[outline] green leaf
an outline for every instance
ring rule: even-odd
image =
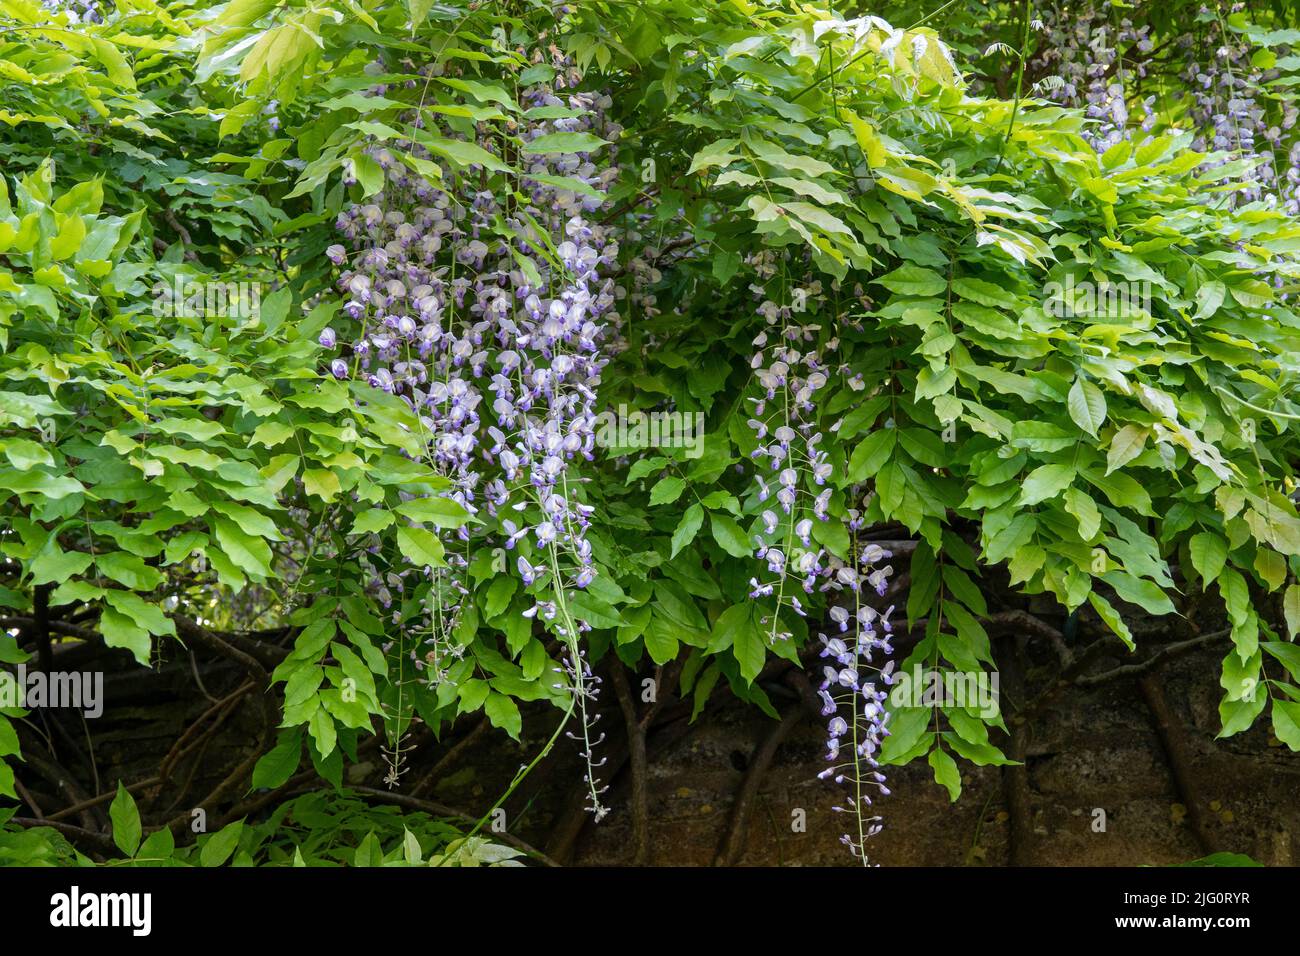
[[[321,759],[328,757],[334,749],[336,744],[336,729],[333,717],[327,712],[323,706],[318,706],[309,720],[308,725],[309,732]]]
[[[271,549],[263,538],[246,533],[239,525],[229,519],[219,518],[211,521],[215,537],[222,550],[239,569],[252,577],[259,578],[268,578],[273,576]]]
[[[998,748],[987,742],[979,743],[972,742],[954,733],[945,733],[942,738],[958,755],[970,761],[978,766],[998,766],[1015,765],[1015,761],[1009,760]]]
[[[1223,568],[1218,576],[1220,593],[1223,597],[1228,615],[1233,624],[1241,624],[1251,612],[1249,588],[1245,578],[1233,568]]]
[[[1031,505],[1055,497],[1071,484],[1076,474],[1072,466],[1064,464],[1048,464],[1039,467],[1030,472],[1023,482],[1019,502],[1024,505]]]
[[[882,763],[891,764],[903,763],[912,757],[919,755],[917,751],[924,746],[927,750],[934,736],[926,732],[935,715],[931,707],[895,707],[891,706],[889,724],[890,733],[882,747],[880,759]]]
[[[1221,535],[1213,532],[1202,532],[1193,536],[1188,543],[1192,565],[1203,580],[1203,585],[1207,587],[1217,579],[1225,564],[1228,553],[1228,545]]]
[[[20,754],[20,743],[12,723],[5,717],[0,714],[0,757],[6,757]]]
[[[341,491],[341,486],[339,478],[332,470],[324,469],[305,469],[302,476],[305,490],[309,494],[317,496],[326,502],[333,501]]]
[[[250,507],[230,502],[219,502],[212,505],[212,510],[222,513],[233,520],[245,534],[279,542],[283,538],[274,521],[268,516]]]
[[[374,508],[363,512],[354,519],[350,534],[356,534],[369,533],[381,531],[391,525],[395,520],[391,512],[380,508]]]
[[[405,863],[411,866],[420,865],[423,860],[422,851],[418,840],[414,834],[408,829],[404,828],[403,845],[403,859]]]
[[[126,59],[116,45],[109,40],[98,37],[91,37],[90,41],[96,57],[104,67],[109,79],[117,86],[129,90],[134,90],[136,86],[134,75]]]
[[[421,528],[402,526],[397,530],[397,544],[401,553],[418,567],[440,567],[444,565],[443,556],[445,552],[442,542],[431,532]]]
[[[1192,861],[1174,865],[1188,867],[1261,867],[1264,866],[1247,855],[1237,853],[1221,852],[1211,854]]]
[[[960,795],[962,786],[960,773],[955,762],[949,754],[940,747],[936,747],[929,753],[928,762],[934,773],[935,781],[943,786],[948,790],[950,797],[950,802],[956,802]]]
[[[379,192],[384,187],[385,175],[383,170],[375,159],[365,153],[357,152],[352,155],[351,160],[354,174],[361,191],[362,199],[371,196]]]
[[[15,637],[8,633],[0,633],[0,663],[9,664],[18,664],[27,662],[30,658],[29,654],[18,647]]]
[[[1292,641],[1300,631],[1300,585],[1292,584],[1287,589],[1284,595],[1283,602],[1284,615],[1286,622],[1288,636]]]
[[[93,560],[92,555],[81,552],[63,552],[54,541],[52,536],[50,541],[37,557],[30,563],[31,585],[41,585],[56,582],[63,582],[84,572],[91,564]]]
[[[219,831],[207,837],[200,850],[199,861],[202,867],[217,867],[223,865],[231,856],[238,845],[244,826],[243,821],[236,821],[224,827]]]
[[[733,646],[739,629],[750,626],[751,622],[751,610],[745,603],[733,604],[721,613],[715,621],[711,630],[708,647],[709,653],[718,653]]]
[[[81,215],[72,215],[65,218],[58,232],[50,241],[50,255],[53,260],[60,261],[68,259],[81,247],[86,235],[86,227]]]
[[[687,172],[688,177],[701,170],[716,166],[724,167],[741,158],[738,154],[730,152],[732,148],[738,145],[738,141],[734,139],[721,139],[709,144],[695,153]]]
[[[711,527],[713,538],[726,553],[734,557],[745,558],[750,556],[753,550],[743,530],[738,523],[729,516],[718,512],[711,512],[710,517]]]
[[[140,625],[131,617],[106,607],[101,613],[99,625],[99,629],[107,646],[125,648],[131,651],[137,662],[144,666],[149,666],[152,643],[148,630]]]
[[[204,418],[180,418],[173,417],[162,419],[154,423],[153,428],[168,435],[178,435],[202,442],[210,442],[217,437],[225,433],[225,429],[220,423]]]
[[[460,503],[451,498],[438,496],[411,499],[394,509],[400,514],[415,521],[432,524],[440,528],[459,528],[470,520],[470,514]]]
[[[28,471],[40,464],[55,464],[55,457],[41,446],[26,438],[4,438],[0,441],[0,445],[4,450],[4,454],[18,471]]]
[[[953,280],[953,292],[963,298],[987,307],[1018,311],[1021,306],[1016,297],[1001,286],[982,280],[969,277],[960,277]]]
[[[1131,461],[1143,451],[1150,429],[1129,424],[1117,431],[1111,440],[1107,456],[1107,475]]]
[[[1194,318],[1198,319],[1211,317],[1217,312],[1224,302],[1227,291],[1225,285],[1221,282],[1214,280],[1201,285],[1196,294],[1197,309]]]
[[[875,280],[879,284],[884,286],[892,292],[902,295],[924,297],[935,296],[947,289],[947,282],[945,278],[933,270],[913,265],[904,265],[891,272]]]
[[[761,671],[766,661],[767,644],[765,633],[759,628],[747,606],[745,606],[745,620],[737,625],[732,632],[732,650],[740,666],[741,677],[748,683],[752,683]]]
[[[629,467],[626,481],[629,485],[641,478],[663,468],[669,460],[661,456],[653,456],[646,458],[638,459]]]
[[[1138,605],[1152,615],[1162,615],[1176,613],[1173,603],[1161,588],[1153,582],[1123,571],[1107,571],[1101,578],[1111,585],[1122,600]]]
[[[704,510],[698,502],[689,507],[684,514],[681,521],[672,536],[670,557],[676,557],[679,552],[694,539],[703,522]]]
[[[460,713],[464,714],[482,707],[492,686],[488,682],[477,677],[462,680],[457,686],[449,688],[460,701]],[[493,678],[493,682],[499,682],[501,678]]]
[[[156,569],[148,566],[137,556],[123,552],[110,552],[95,556],[96,569],[105,576],[131,589],[139,591],[151,591],[162,583],[164,577]]]
[[[258,426],[254,431],[250,439],[250,445],[260,444],[268,448],[281,444],[294,436],[295,430],[291,427],[278,421],[267,421]]]
[[[23,493],[35,492],[53,500],[57,500],[86,491],[85,486],[75,478],[61,475],[55,476],[39,470],[31,470],[20,472],[0,468],[0,489],[10,492]]]
[[[509,167],[500,161],[496,156],[474,143],[446,138],[417,132],[415,137],[417,141],[434,152],[450,160],[457,165],[463,167],[478,165],[493,171],[509,171]]]
[[[1071,419],[1083,430],[1094,438],[1098,438],[1098,432],[1106,417],[1107,407],[1105,396],[1097,386],[1080,378],[1076,378],[1068,394],[1067,406]]]
[[[115,590],[105,592],[104,599],[113,609],[129,617],[138,625],[154,635],[175,635],[176,631],[174,622],[166,616],[162,609],[155,604],[147,602],[134,593]]]
[[[1089,593],[1088,598],[1089,603],[1112,631],[1121,638],[1130,650],[1135,650],[1135,645],[1130,630],[1119,613],[1105,598],[1093,591]]]
[[[486,592],[484,604],[484,615],[486,619],[492,620],[502,613],[508,606],[518,586],[518,581],[514,578],[507,575],[499,575],[493,579]]]
[[[1003,560],[1017,549],[1027,543],[1036,532],[1037,522],[1032,514],[1023,512],[1016,515],[1009,523],[985,543],[984,556],[989,562],[995,563]]]
[[[518,740],[522,725],[522,718],[518,707],[514,700],[507,696],[494,691],[489,694],[484,703],[484,712],[493,726],[503,729],[514,739]]]
[[[872,125],[854,113],[843,110],[854,132],[855,138],[869,167],[876,168],[885,164],[889,157],[888,151]]]
[[[847,470],[848,481],[858,483],[876,475],[894,453],[898,431],[892,428],[878,429],[856,444],[850,457]]]
[[[141,840],[142,828],[138,810],[134,800],[119,779],[116,795],[110,805],[109,814],[112,827],[112,835],[115,845],[128,857],[134,856]]]
[[[580,132],[557,132],[544,135],[525,143],[522,151],[526,154],[557,154],[587,152],[593,152],[609,145],[607,141],[590,133]]]
[[[251,785],[255,789],[277,789],[290,779],[299,766],[302,751],[301,732],[297,727],[281,732],[275,746],[259,759],[253,770]]]
[[[137,856],[142,859],[153,860],[163,860],[170,859],[175,851],[175,840],[170,828],[162,827],[145,838],[139,849]]]
[[[1219,709],[1221,729],[1217,737],[1222,738],[1230,737],[1251,727],[1262,711],[1268,699],[1268,695],[1258,690],[1247,700],[1232,700],[1227,695],[1220,701]]]
[[[669,476],[662,479],[652,488],[649,499],[649,505],[655,505],[668,503],[677,499],[685,488],[685,481],[681,478],[674,476]]]
[[[584,620],[594,628],[613,628],[625,626],[627,623],[615,607],[594,593],[594,588],[573,594],[569,600],[570,608],[577,617]]]
[[[25,471],[40,465],[52,466],[55,462],[48,450],[41,445],[28,439],[13,437],[0,440],[0,446],[14,467],[21,471]]]
[[[265,335],[271,334],[278,329],[288,315],[293,302],[293,294],[291,288],[285,287],[268,294],[261,302],[258,312],[258,321]]]
[[[1279,696],[1274,696],[1272,710],[1273,731],[1275,736],[1293,751],[1300,751],[1300,703],[1285,700]]]
[[[1086,542],[1091,542],[1100,528],[1101,515],[1094,500],[1085,492],[1075,487],[1066,488],[1064,499],[1066,511],[1079,521],[1079,537]]]
[[[677,657],[681,646],[678,637],[680,630],[675,623],[657,614],[651,617],[642,635],[647,653],[654,663],[661,666]]]
[[[1273,641],[1264,641],[1260,646],[1270,654],[1281,662],[1293,678],[1300,681],[1300,645],[1285,642]]]

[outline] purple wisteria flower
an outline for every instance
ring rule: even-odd
[[[620,325],[615,282],[603,273],[618,264],[618,243],[593,217],[618,175],[613,144],[596,153],[524,154],[519,178],[485,189],[475,168],[466,176],[410,141],[372,146],[367,152],[384,173],[384,189],[343,212],[335,223],[343,241],[327,248],[344,301],[342,313],[357,330],[344,347],[359,375],[372,387],[402,399],[416,415],[428,463],[452,482],[447,494],[470,513],[496,519],[505,548],[519,550],[515,569],[525,586],[541,592],[521,614],[544,623],[568,648],[561,672],[580,710],[593,807],[599,812],[599,790],[591,779],[594,717],[587,709],[597,681],[582,660],[577,638],[589,625],[569,610],[567,594],[588,587],[598,574],[588,534],[592,511],[573,463],[594,457],[596,419],[595,403],[612,331]],[[513,133],[526,142],[559,131],[591,133],[610,142],[622,131],[605,117],[610,97],[577,89],[582,77],[556,53],[554,82],[521,91],[521,106],[568,110],[578,115],[523,121]],[[416,665],[430,664],[430,680],[447,679],[442,662],[454,647],[471,527],[445,531],[447,568],[403,570],[429,579],[425,652]],[[397,150],[443,167],[441,178],[429,180],[398,159]],[[484,124],[477,145],[500,154],[500,130]],[[433,113],[409,117],[414,125],[431,130],[442,121]],[[338,340],[322,332],[321,346],[334,349]],[[575,190],[556,184],[561,178],[576,181]],[[437,129],[442,136],[462,138],[452,129]]]

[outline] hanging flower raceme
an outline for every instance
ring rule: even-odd
[[[893,675],[891,605],[882,614],[864,600],[864,590],[871,589],[879,597],[886,596],[890,552],[874,543],[859,544],[858,535],[863,530],[861,514],[851,508],[847,524],[852,536],[854,565],[839,568],[834,581],[849,600],[830,609],[831,636],[820,634],[822,679],[818,692],[827,721],[827,767],[818,777],[831,780],[848,788],[844,805],[834,806],[835,811],[850,814],[855,826],[840,839],[864,865],[868,862],[865,841],[882,829],[881,817],[874,812],[874,795],[890,794],[877,758],[888,732],[888,691]]]
[[[350,344],[351,362],[337,356],[328,361],[331,374],[338,378],[362,375],[371,387],[399,396],[418,413],[427,455],[436,470],[451,480],[450,496],[473,514],[480,477],[473,453],[477,442],[479,393],[472,380],[475,328],[449,313],[448,266],[436,257],[446,238],[457,232],[451,223],[462,207],[450,193],[433,186],[396,159],[389,149],[377,146],[368,151],[384,174],[384,190],[340,215],[336,226],[345,242],[328,247],[326,256],[342,269],[337,284],[344,297],[343,314],[361,325],[359,334]],[[431,586],[422,600],[426,618],[412,630],[424,634],[422,651],[414,641],[407,650],[417,670],[429,669],[429,680],[441,681],[462,651],[453,636],[466,590],[462,577],[468,558],[455,546],[446,548],[446,568],[401,568],[395,583],[372,576],[372,587],[389,590],[413,574],[428,579]],[[341,345],[335,329],[327,328],[320,333],[320,346],[331,354]],[[400,606],[393,611],[393,625],[406,627]],[[429,158],[417,145],[403,144],[428,162]],[[469,528],[461,526],[454,537],[467,541]]]
[[[618,323],[614,285],[600,270],[617,264],[618,244],[607,230],[586,217],[600,207],[600,198],[549,185],[558,177],[573,177],[596,193],[606,190],[618,173],[614,165],[598,168],[588,153],[537,153],[525,173],[524,185],[534,204],[524,211],[503,213],[516,238],[510,248],[502,247],[483,310],[501,317],[494,323],[496,347],[488,361],[495,423],[487,431],[493,442],[486,452],[500,463],[504,479],[524,493],[509,496],[521,526],[508,518],[509,541],[529,536],[540,556],[540,571],[550,573],[558,607],[533,608],[549,618],[567,648],[561,682],[578,706],[581,729],[577,735],[587,767],[589,807],[599,819],[604,814],[594,770],[601,764],[592,751],[604,738],[593,731],[599,716],[590,707],[599,682],[585,660],[578,639],[590,625],[567,610],[566,593],[586,588],[596,576],[592,549],[586,535],[593,510],[580,499],[581,480],[571,467],[576,460],[592,460],[597,423],[596,394],[607,359],[604,348],[607,331]],[[523,132],[528,142],[556,132],[588,132],[610,141],[620,132],[603,118],[609,97],[578,92],[562,99],[555,91],[538,87],[524,93],[527,107],[568,107],[581,115],[540,122]],[[521,556],[520,570],[528,579],[539,573]],[[549,257],[537,252],[549,245],[554,251]]]
[[[565,656],[557,670],[579,716],[592,808],[602,815],[595,775],[596,715],[589,705],[598,683],[582,656],[579,638],[590,626],[569,610],[568,593],[588,587],[597,573],[586,533],[592,518],[574,462],[592,459],[596,426],[595,399],[606,357],[608,332],[619,324],[614,283],[601,272],[617,262],[618,245],[606,229],[590,219],[618,174],[613,144],[591,153],[528,149],[528,145],[554,133],[587,133],[609,143],[622,132],[605,118],[609,97],[575,89],[580,78],[567,62],[556,59],[554,82],[521,91],[523,107],[557,118],[522,121],[516,129],[524,165],[513,188],[485,189],[477,176],[462,177],[444,163],[437,185],[417,174],[383,145],[368,151],[385,175],[384,190],[341,214],[336,225],[344,241],[325,250],[339,273],[344,313],[360,330],[342,355],[329,359],[329,372],[338,378],[361,375],[371,387],[402,398],[419,416],[429,462],[452,482],[448,494],[469,512],[497,520],[505,549],[520,552],[514,566],[525,586],[544,587],[524,614],[560,637]],[[430,576],[424,653],[415,660],[436,682],[447,679],[446,663],[461,651],[453,633],[460,617],[472,529],[465,524],[446,534],[447,568],[403,570]],[[500,153],[499,131],[484,127],[476,139],[478,147]],[[424,162],[437,161],[417,143],[399,142],[392,146]],[[321,333],[320,346],[331,352],[342,347],[332,327]],[[437,120],[416,115],[414,126]]]
[[[818,426],[817,398],[828,382],[828,370],[815,346],[815,329],[794,323],[795,307],[802,311],[822,292],[819,282],[796,291],[790,305],[780,305],[764,296],[762,287],[753,287],[762,300],[757,310],[768,326],[754,340],[756,351],[751,361],[757,393],[749,399],[752,417],[747,421],[759,445],[751,454],[757,465],[757,499],[763,506],[761,532],[755,536],[755,554],[761,563],[760,573],[751,579],[751,597],[775,597],[775,612],[762,618],[772,645],[791,636],[779,619],[782,608],[806,617],[807,599],[833,571],[826,550],[813,540],[814,522],[829,521],[831,467]]]
[[[1189,114],[1199,132],[1192,145],[1194,150],[1222,152],[1228,155],[1205,163],[1206,170],[1223,166],[1234,158],[1246,160],[1252,167],[1241,175],[1246,187],[1228,198],[1235,205],[1266,199],[1275,204],[1278,177],[1274,163],[1273,148],[1280,142],[1281,130],[1268,127],[1265,110],[1258,93],[1266,77],[1251,62],[1252,48],[1245,38],[1222,29],[1217,18],[1208,25],[1208,36],[1195,43],[1192,37],[1183,37],[1181,45],[1187,58],[1187,65],[1182,76],[1190,97]],[[1208,47],[1208,55],[1198,52]]]
[[[1136,26],[1123,12],[1123,8],[1107,1],[1074,5],[1069,9],[1047,8],[1036,14],[1035,24],[1040,35],[1034,72],[1049,72],[1057,81],[1044,89],[1048,96],[1062,105],[1081,108],[1092,122],[1084,129],[1082,136],[1099,154],[1132,137],[1132,121],[1127,83],[1147,75],[1143,56],[1154,48],[1149,25]],[[1137,103],[1142,129],[1150,129],[1154,121],[1154,96]],[[1130,64],[1121,53],[1121,46],[1137,53]]]
[[[1293,104],[1284,104],[1275,122],[1271,122],[1264,92],[1280,76],[1277,70],[1258,67],[1253,60],[1254,47],[1246,35],[1227,29],[1224,18],[1247,8],[1239,1],[1222,10],[1202,5],[1195,20],[1202,25],[1177,37],[1174,46],[1185,64],[1179,76],[1187,103],[1187,115],[1196,134],[1191,146],[1195,151],[1222,153],[1203,164],[1203,173],[1242,159],[1241,188],[1222,194],[1232,207],[1256,201],[1283,206],[1290,215],[1300,214],[1300,145],[1287,146],[1300,114]],[[1150,25],[1137,26],[1124,13],[1130,7],[1110,0],[1094,0],[1067,8],[1049,7],[1040,12],[1035,72],[1051,74],[1042,87],[1044,94],[1063,105],[1082,108],[1091,122],[1082,135],[1100,154],[1133,136],[1135,125],[1148,132],[1156,123],[1155,95],[1135,96],[1133,87],[1147,76],[1147,55],[1155,49]]]
[[[70,25],[87,23],[100,24],[104,22],[105,7],[101,0],[41,0],[41,5],[47,10],[56,14],[61,13],[66,15]]]
[[[756,464],[756,499],[764,507],[755,541],[759,572],[750,581],[752,599],[774,599],[774,608],[762,618],[771,646],[792,636],[780,621],[783,610],[806,618],[816,594],[837,598],[826,614],[837,633],[822,636],[823,679],[819,691],[827,724],[827,758],[831,764],[819,777],[850,786],[846,805],[834,809],[852,814],[857,825],[841,838],[854,855],[866,863],[865,841],[881,829],[881,818],[873,812],[873,794],[889,794],[877,757],[887,731],[887,687],[892,680],[891,607],[881,614],[863,596],[868,589],[883,599],[888,589],[890,552],[873,543],[857,544],[864,525],[861,511],[849,507],[846,520],[833,515],[833,469],[825,443],[819,399],[834,374],[843,377],[850,390],[861,390],[861,376],[830,360],[839,347],[838,337],[821,343],[818,324],[800,325],[799,316],[825,308],[828,298],[820,280],[783,293],[789,304],[781,305],[767,297],[764,286],[753,286],[766,327],[754,340],[752,417],[747,421],[758,444],[751,456]],[[819,544],[818,525],[843,519],[853,542],[848,561],[842,560]],[[753,256],[750,263],[758,277],[772,277],[789,269],[769,251]],[[837,434],[840,423],[834,421],[825,431]]]

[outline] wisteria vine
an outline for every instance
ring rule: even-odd
[[[326,250],[340,270],[337,287],[348,297],[342,311],[360,330],[347,344],[329,327],[321,333],[320,346],[340,353],[328,363],[336,379],[362,375],[371,387],[402,398],[418,414],[429,462],[452,483],[448,495],[472,516],[482,512],[495,521],[520,578],[538,597],[522,614],[557,634],[563,649],[559,684],[579,716],[580,739],[592,812],[603,816],[594,750],[603,738],[593,732],[598,716],[591,706],[598,684],[578,640],[590,625],[571,609],[567,595],[588,586],[596,575],[587,531],[593,509],[582,502],[581,480],[569,467],[576,458],[592,459],[599,387],[607,332],[619,324],[613,281],[600,272],[617,261],[618,245],[607,229],[588,220],[618,174],[613,143],[596,152],[529,151],[529,146],[554,133],[587,133],[610,143],[620,130],[604,116],[609,97],[573,90],[581,77],[565,60],[553,54],[554,80],[521,90],[521,102],[552,118],[525,120],[516,132],[526,164],[513,191],[478,188],[475,175],[459,176],[443,161],[438,183],[406,165],[379,143],[366,154],[384,173],[384,189],[341,214],[336,225],[345,241]],[[386,606],[411,574],[429,580],[417,632],[424,635],[422,652],[409,651],[413,663],[435,685],[448,679],[447,664],[462,653],[456,635],[465,598],[471,526],[465,522],[445,532],[446,567],[409,566],[371,582]],[[475,144],[498,155],[504,153],[498,131],[483,124]],[[423,163],[439,161],[418,139],[396,145]],[[418,112],[410,121],[419,129],[428,118]],[[394,625],[404,626],[402,611],[394,610]]]
[[[806,618],[806,596],[827,592],[848,598],[829,607],[828,617],[839,632],[831,637],[819,633],[824,664],[818,694],[827,723],[826,758],[830,765],[818,776],[849,788],[845,803],[833,809],[851,814],[856,824],[840,838],[856,858],[867,864],[866,841],[883,827],[871,793],[889,794],[877,756],[888,732],[887,687],[892,682],[891,607],[882,613],[863,599],[867,587],[883,598],[888,590],[890,552],[875,543],[859,543],[864,513],[856,506],[847,507],[844,522],[850,537],[850,562],[844,562],[815,541],[816,525],[839,520],[831,513],[833,467],[825,448],[818,397],[834,375],[843,375],[855,391],[863,387],[846,363],[836,367],[827,357],[840,348],[838,337],[820,344],[818,323],[801,324],[794,320],[802,313],[835,308],[820,280],[790,291],[785,281],[779,283],[789,304],[781,305],[767,296],[763,284],[751,288],[761,300],[757,310],[767,327],[755,337],[751,366],[758,393],[749,398],[753,416],[747,421],[758,443],[751,456],[758,464],[755,494],[759,502],[773,504],[761,512],[761,529],[754,537],[756,558],[765,563],[766,576],[750,578],[751,598],[774,598],[774,605],[761,619],[770,646],[793,636],[780,622],[783,609]],[[750,263],[759,277],[773,277],[787,266],[770,251],[754,255]],[[850,488],[851,501],[863,500],[862,488]],[[838,432],[839,420],[829,427]]]

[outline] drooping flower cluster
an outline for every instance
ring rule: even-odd
[[[816,400],[829,381],[828,370],[815,347],[816,325],[800,326],[793,317],[807,308],[807,298],[822,293],[819,283],[809,289],[798,289],[783,306],[766,297],[762,285],[751,288],[763,300],[757,310],[768,326],[754,338],[755,353],[751,361],[757,394],[749,398],[753,416],[747,421],[759,443],[752,456],[759,465],[756,477],[758,501],[766,505],[762,513],[762,529],[755,537],[756,553],[766,572],[751,578],[751,598],[776,596],[776,611],[762,621],[770,626],[769,643],[790,638],[779,619],[782,607],[806,617],[806,608],[797,591],[814,594],[820,581],[831,573],[825,549],[812,540],[814,522],[828,522],[831,494],[829,456],[820,446],[823,440]]]
[[[1171,44],[1184,64],[1179,75],[1189,121],[1197,135],[1191,146],[1196,151],[1223,153],[1203,166],[1206,171],[1243,159],[1243,171],[1235,175],[1242,188],[1224,194],[1231,205],[1259,202],[1283,207],[1289,215],[1300,215],[1300,142],[1295,135],[1300,108],[1287,101],[1273,114],[1264,93],[1279,76],[1277,69],[1256,66],[1253,46],[1247,36],[1226,27],[1226,17],[1247,9],[1238,1],[1221,9],[1202,5],[1195,25]],[[1047,6],[1037,13],[1040,33],[1032,72],[1047,75],[1038,87],[1046,96],[1064,105],[1081,108],[1094,121],[1082,134],[1099,153],[1133,136],[1135,125],[1150,132],[1156,123],[1155,96],[1140,93],[1154,46],[1148,25],[1137,26],[1124,14],[1129,6],[1105,0]]]
[[[321,332],[321,347],[342,352],[328,364],[338,379],[361,374],[372,387],[402,398],[419,416],[428,460],[452,482],[448,494],[468,511],[494,518],[505,549],[517,552],[513,567],[526,587],[542,582],[531,605],[519,612],[560,636],[566,655],[558,671],[580,715],[593,809],[599,809],[590,705],[597,681],[582,657],[578,637],[589,625],[569,611],[567,594],[590,584],[596,572],[586,532],[592,515],[571,462],[592,458],[596,427],[595,398],[604,364],[607,332],[619,324],[613,281],[601,273],[617,262],[618,246],[606,229],[589,219],[617,175],[612,144],[592,153],[565,151],[553,134],[589,134],[609,143],[621,131],[605,118],[609,97],[575,89],[581,79],[565,60],[554,59],[554,81],[521,91],[521,105],[548,119],[524,119],[514,131],[521,146],[513,188],[485,188],[475,166],[463,178],[445,162],[435,183],[411,167],[440,161],[417,142],[372,147],[368,154],[384,175],[384,190],[341,214],[336,225],[345,241],[325,251],[339,268],[344,313],[360,331],[347,343],[331,328]],[[399,574],[430,575],[426,652],[417,663],[431,665],[431,680],[447,679],[440,662],[453,650],[471,534],[468,524],[447,535],[447,569],[407,568]],[[500,131],[483,127],[475,145],[500,155]],[[436,124],[436,119],[416,115],[411,125]]]
[[[70,24],[89,23],[99,24],[104,22],[104,10],[99,0],[42,0],[42,7],[54,13],[64,13],[68,16]]]
[[[1132,136],[1128,84],[1147,75],[1143,55],[1153,50],[1149,24],[1138,27],[1109,0],[1101,3],[1071,4],[1067,7],[1042,9],[1037,22],[1040,29],[1037,71],[1050,73],[1060,81],[1047,89],[1049,97],[1066,106],[1082,108],[1092,122],[1081,134],[1099,154]],[[1155,121],[1154,96],[1141,101],[1142,129],[1151,129]],[[1136,54],[1129,63],[1124,56],[1128,48]]]
[[[862,517],[856,510],[850,510],[848,522],[857,566],[838,569],[837,581],[852,597],[852,607],[833,606],[829,617],[839,632],[829,637],[821,633],[822,680],[818,693],[823,704],[821,715],[828,718],[826,758],[830,765],[818,775],[822,779],[831,779],[850,788],[845,805],[833,809],[851,814],[857,825],[854,831],[843,834],[840,839],[863,864],[868,863],[865,841],[882,829],[881,817],[874,813],[872,791],[884,796],[890,794],[878,761],[878,754],[888,732],[887,688],[891,683],[895,663],[891,658],[892,605],[882,613],[863,601],[864,584],[883,596],[886,588],[880,564],[892,554],[875,543],[858,544],[857,535],[862,529]]]
[[[1220,151],[1229,155],[1207,163],[1205,168],[1215,168],[1235,159],[1245,160],[1252,166],[1240,175],[1245,187],[1230,196],[1234,204],[1261,201],[1276,203],[1279,183],[1274,153],[1281,143],[1284,131],[1294,127],[1296,120],[1294,107],[1290,108],[1279,126],[1270,126],[1260,92],[1263,84],[1276,78],[1276,73],[1262,71],[1251,63],[1252,48],[1245,38],[1225,29],[1217,17],[1208,24],[1208,36],[1198,43],[1185,36],[1179,42],[1188,61],[1182,76],[1189,94],[1189,114],[1198,129],[1198,137],[1191,146],[1198,151]]]
[[[449,193],[434,187],[404,165],[386,148],[372,148],[370,156],[384,174],[386,187],[368,202],[350,207],[335,225],[351,248],[338,243],[325,251],[330,260],[343,268],[337,284],[346,297],[343,314],[360,324],[360,334],[350,343],[351,363],[339,356],[329,363],[336,379],[362,373],[373,387],[400,396],[419,412],[428,454],[437,469],[452,481],[451,496],[473,514],[479,481],[472,454],[476,442],[478,391],[470,386],[465,362],[475,355],[473,324],[449,320],[447,266],[436,258],[459,207]],[[453,548],[447,550],[447,567],[428,571],[433,585],[427,598],[429,648],[416,658],[416,667],[432,666],[432,679],[442,679],[456,647],[451,635],[459,620],[465,557]],[[340,345],[334,328],[325,328],[320,335],[320,346],[332,352]],[[387,593],[391,583],[374,577],[373,586]],[[424,569],[405,568],[398,575],[425,574]]]
[[[841,376],[850,391],[862,391],[863,383],[846,362],[837,366],[825,358],[840,350],[838,337],[821,343],[818,323],[798,324],[796,315],[833,309],[821,281],[795,290],[784,307],[766,296],[763,285],[753,286],[766,327],[754,340],[756,351],[751,361],[756,386],[749,423],[758,443],[752,456],[758,464],[756,499],[764,505],[759,533],[755,536],[756,556],[767,572],[751,579],[751,598],[775,598],[775,608],[761,619],[771,644],[790,636],[779,620],[783,608],[807,617],[806,596],[823,593],[843,600],[830,606],[828,617],[839,633],[829,639],[822,633],[823,657],[831,659],[819,691],[827,724],[827,757],[832,765],[819,776],[852,786],[846,805],[834,809],[853,813],[857,828],[841,838],[855,856],[866,862],[864,842],[881,828],[869,790],[888,794],[876,756],[887,731],[886,687],[891,681],[890,608],[881,614],[864,599],[867,588],[884,598],[893,569],[886,563],[891,554],[876,543],[857,544],[864,527],[863,512],[855,507],[844,508],[844,519],[832,514],[834,487],[829,453],[823,448],[822,411],[818,402],[833,376]],[[816,543],[816,523],[843,521],[852,541],[848,562]],[[752,256],[750,264],[759,278],[770,278],[779,272],[772,251]],[[842,419],[829,425],[828,432],[838,433]],[[854,501],[861,497],[861,489],[853,488]]]

